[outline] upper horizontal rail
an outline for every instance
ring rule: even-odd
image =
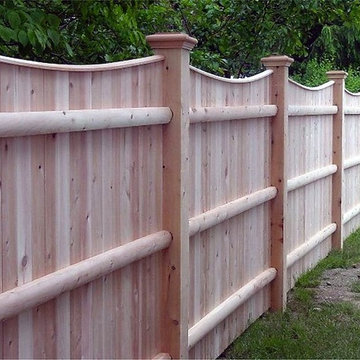
[[[276,115],[277,111],[277,105],[250,105],[248,106],[234,106],[212,107],[196,107],[190,108],[190,122],[193,123],[203,122],[222,121],[245,119],[255,118],[270,117]]]
[[[235,200],[223,205],[221,205],[204,213],[189,219],[189,236],[192,236],[199,232],[204,231],[222,222],[250,209],[266,202],[274,198],[277,193],[277,189],[274,187],[268,187]]]
[[[321,179],[333,174],[337,171],[337,166],[333,164],[326,166],[309,172],[299,176],[293,178],[288,180],[287,183],[288,190],[289,192],[297,189],[306,185],[314,182]]]
[[[9,318],[27,309],[29,309],[44,303],[67,291],[72,290],[121,268],[145,257],[153,254],[168,247],[171,241],[172,237],[170,233],[166,231],[160,231],[144,237],[143,237],[121,246],[110,250],[44,276],[13,289],[0,294],[0,321],[6,318]]]
[[[276,269],[272,268],[269,268],[257,276],[237,291],[214,309],[188,330],[188,349],[190,349],[219,324],[224,320],[240,306],[252,296],[262,289],[275,279],[276,275]]]
[[[289,82],[305,90],[316,91],[322,90],[331,86],[335,83],[333,82],[335,81],[331,80],[321,85],[314,87],[309,87],[301,84],[297,82],[292,79],[289,78]]]
[[[22,112],[0,112],[0,137],[18,136],[42,134],[81,131],[105,129],[149,125],[167,124],[172,119],[172,113],[170,109],[166,107],[145,107],[143,108],[96,109],[78,110],[50,111]]]
[[[160,55],[155,55],[137,59],[135,59],[122,61],[103,64],[83,65],[73,65],[59,64],[45,63],[32,61],[0,56],[0,63],[8,64],[12,65],[38,69],[45,70],[61,71],[76,72],[83,72],[104,71],[121,69],[143,65],[155,63],[159,62],[164,60],[164,56]]]
[[[311,106],[293,105],[289,105],[288,110],[288,115],[291,116],[306,116],[325,115],[329,115],[336,114],[338,110],[337,106],[333,105],[321,106]]]
[[[267,70],[253,76],[246,78],[242,78],[236,79],[226,78],[209,73],[199,69],[193,66],[190,66],[190,70],[212,79],[224,82],[236,84],[240,84],[253,82],[267,77],[271,75],[273,72],[272,70]]]
[[[345,88],[345,93],[349,94],[347,95],[356,96],[360,96],[360,92],[356,93],[354,93],[346,89]]]

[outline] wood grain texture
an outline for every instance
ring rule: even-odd
[[[1,216],[2,265],[1,290],[5,291],[92,256],[162,229],[162,125],[132,128],[99,130],[95,131],[5,138],[0,140]],[[160,352],[160,325],[161,307],[159,298],[161,286],[162,254],[158,253],[56,298],[31,310],[25,311],[1,324],[1,356],[8,358],[45,358],[95,357],[99,358],[140,357],[151,357]],[[163,57],[156,57],[156,61],[139,65],[80,72],[33,67],[24,65],[2,64],[0,70],[1,87],[0,112],[14,112],[153,107],[163,107],[162,84]]]
[[[292,116],[289,120],[288,179],[304,177],[308,174],[314,174],[326,166],[330,169],[332,163],[332,114],[326,115],[310,115]],[[288,193],[288,213],[286,221],[288,234],[287,239],[286,254],[290,253],[307,242],[313,236],[332,223],[331,214],[331,203],[332,175],[324,178],[315,178],[311,182]],[[333,106],[333,81],[319,88],[312,89],[301,86],[290,80],[289,85],[289,105],[295,106],[322,107]],[[301,259],[294,263],[288,271],[288,289],[293,286],[298,276],[308,269],[312,267],[322,258],[326,256],[331,247],[331,235],[326,240],[322,242]]]
[[[190,125],[190,147],[189,154],[190,164],[189,211],[192,218],[237,199],[268,187],[270,183],[269,174],[270,134],[270,118],[258,118],[216,122],[194,123]],[[269,226],[269,203],[265,203],[224,221],[209,229],[196,234],[190,238],[190,286],[189,309],[189,327],[193,326],[215,308],[244,285],[269,267]],[[239,83],[223,81],[196,70],[191,70],[190,108],[245,106],[256,106],[269,104],[269,71],[266,77]],[[269,287],[267,286],[242,305],[212,330],[190,350],[190,358],[213,358],[219,355],[235,337],[239,335],[248,325],[270,306],[269,299]]]

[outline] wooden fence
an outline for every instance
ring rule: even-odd
[[[10,358],[215,358],[258,317],[269,309],[280,310],[285,306],[287,293],[299,275],[314,265],[333,248],[341,248],[343,239],[360,225],[360,97],[344,90],[345,72],[328,72],[329,82],[317,88],[307,88],[288,79],[288,68],[293,60],[283,55],[262,59],[267,70],[251,78],[238,80],[220,78],[189,66],[189,52],[197,41],[183,34],[161,34],[147,37],[156,54],[146,58],[105,65],[75,66],[42,64],[0,57],[0,236],[2,247],[0,262],[0,357]]]

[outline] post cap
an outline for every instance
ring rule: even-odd
[[[153,49],[182,49],[191,50],[197,44],[197,40],[184,33],[159,33],[155,34],[146,36],[146,40]]]
[[[331,80],[338,79],[346,79],[348,74],[344,71],[340,70],[338,71],[330,71],[326,72],[327,77]]]
[[[294,61],[294,59],[284,55],[276,56],[278,55],[272,55],[274,56],[265,57],[261,59],[262,64],[266,67],[274,67],[278,66],[289,67]]]

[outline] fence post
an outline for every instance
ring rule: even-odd
[[[161,351],[169,353],[172,358],[188,358],[188,326],[189,238],[188,222],[189,220],[187,195],[188,169],[189,115],[189,90],[190,86],[189,53],[197,41],[185,34],[156,34],[147,36],[147,40],[156,54],[165,55],[163,88],[164,100],[164,106],[169,106],[173,113],[172,121],[163,127],[163,228],[171,232],[173,238],[166,255],[163,294],[162,344]]]
[[[337,172],[332,177],[332,222],[337,224],[336,229],[332,236],[332,249],[342,249],[343,243],[343,223],[342,219],[343,215],[343,200],[342,202],[344,184],[343,148],[344,144],[343,141],[344,119],[344,100],[345,80],[348,74],[344,71],[330,71],[326,73],[329,80],[334,80],[333,93],[333,104],[338,107],[337,113],[333,115],[333,139],[332,137],[333,145],[333,162],[337,167]]]
[[[273,71],[271,79],[271,104],[275,104],[278,109],[277,114],[272,118],[271,147],[271,185],[277,188],[277,196],[271,201],[271,266],[277,270],[277,275],[271,286],[271,309],[275,311],[284,309],[286,305],[287,281],[286,252],[286,232],[285,221],[287,202],[287,151],[288,145],[287,141],[288,123],[288,69],[293,60],[286,56],[270,56],[261,60],[265,67]]]

